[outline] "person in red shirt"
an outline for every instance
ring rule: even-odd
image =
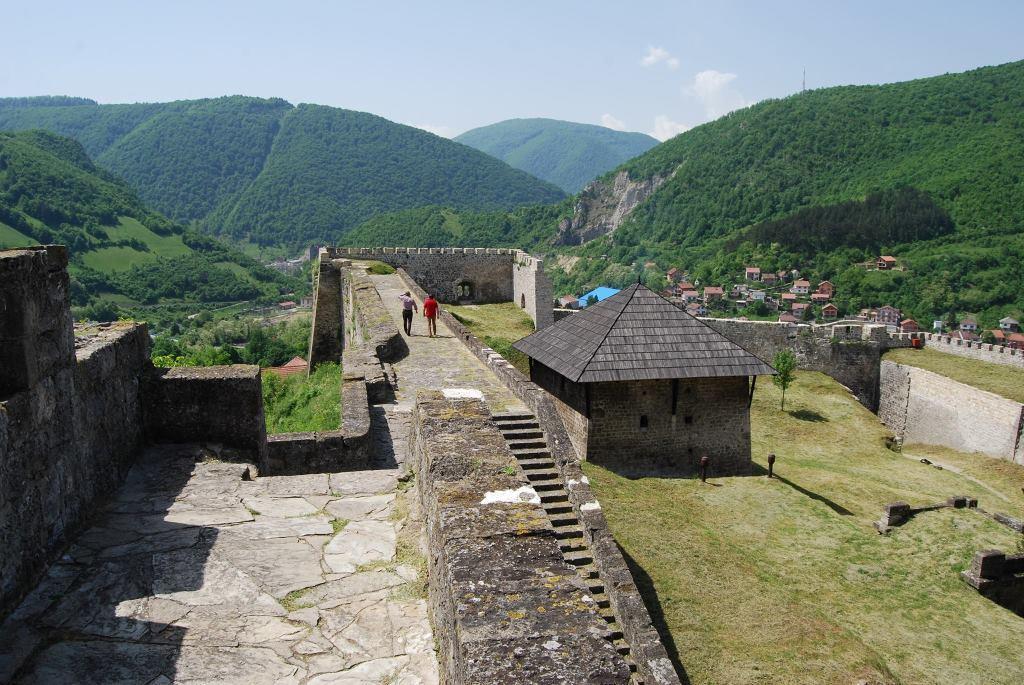
[[[423,314],[427,320],[429,337],[436,337],[436,318],[439,305],[433,294],[428,294],[427,298],[423,302]]]

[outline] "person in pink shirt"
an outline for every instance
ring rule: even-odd
[[[413,314],[419,310],[416,302],[412,297],[410,292],[406,291],[405,293],[399,296],[402,306],[403,326],[407,337],[412,335]]]

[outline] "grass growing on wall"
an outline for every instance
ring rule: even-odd
[[[375,275],[387,275],[396,273],[396,269],[388,264],[378,261],[369,261],[367,268],[367,273]]]
[[[339,364],[327,363],[318,366],[308,378],[305,374],[297,374],[283,378],[264,371],[262,378],[264,409],[268,434],[312,431],[335,430],[340,427],[341,413],[341,368]]]
[[[470,330],[480,340],[500,354],[524,374],[529,376],[529,364],[527,356],[512,348],[512,343],[534,332],[535,328],[532,319],[519,307],[514,303],[505,303],[478,305],[444,305],[445,309]]]
[[[884,359],[890,361],[917,367],[945,376],[951,379],[1004,397],[1017,402],[1024,403],[1024,369],[996,363],[962,357],[926,348],[917,350],[904,348],[890,351],[885,354]]]
[[[918,506],[961,493],[979,498],[981,506],[1019,516],[1024,510],[1024,467],[978,455],[943,455],[953,463],[970,464],[964,475],[920,463],[918,454],[891,452],[883,446],[888,431],[839,384],[822,374],[801,371],[787,393],[787,412],[779,411],[779,390],[770,383],[758,383],[752,408],[753,455],[761,473],[746,477],[695,479],[648,478],[631,480],[592,463],[583,464],[616,539],[624,551],[654,619],[671,637],[666,646],[677,655],[693,685],[728,683],[846,684],[857,682],[893,684],[972,683],[983,673],[985,683],[1010,685],[1024,681],[1019,645],[1024,641],[1024,620],[980,596],[959,579],[977,549],[998,548],[1011,552],[1021,536],[973,511],[943,510],[920,514],[885,537],[871,527],[886,503],[902,500]],[[763,477],[768,452],[777,453],[776,480]]]

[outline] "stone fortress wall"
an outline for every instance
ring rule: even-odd
[[[1024,350],[1013,349],[1006,346],[967,341],[940,334],[939,333],[898,333],[890,335],[893,340],[908,342],[913,339],[920,339],[927,348],[966,358],[1024,368]]]
[[[550,280],[544,271],[542,261],[521,250],[498,248],[342,248],[321,248],[321,258],[376,260],[404,270],[426,291],[435,295],[441,302],[450,304],[515,302],[529,314],[539,329],[552,323],[553,290]]]
[[[978,452],[1024,465],[1024,445],[1021,440],[1024,427],[1024,405],[955,381],[924,369],[888,361],[881,361],[881,396],[878,415],[881,420],[903,443],[918,443],[943,446],[966,452]]]
[[[366,376],[373,375],[354,362],[343,380],[344,419],[339,431],[266,436],[259,367],[242,365],[196,368],[155,369],[150,362],[150,338],[145,323],[117,323],[76,331],[70,313],[67,251],[62,245],[0,251],[0,550],[0,618],[5,614],[125,478],[138,453],[148,442],[207,443],[225,460],[239,459],[257,464],[263,476],[365,468],[371,451],[370,420]],[[366,361],[366,368],[381,368],[373,353],[354,345],[351,354]]]

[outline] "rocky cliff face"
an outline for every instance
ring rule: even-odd
[[[592,182],[580,194],[574,209],[572,218],[563,220],[560,224],[555,243],[561,245],[577,245],[615,231],[632,211],[643,202],[670,177],[655,176],[651,178],[635,181],[631,179],[626,171],[620,171],[614,178],[611,184],[601,180]]]

